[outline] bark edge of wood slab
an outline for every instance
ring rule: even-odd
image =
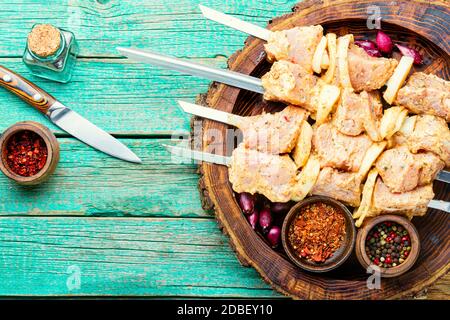
[[[415,217],[413,221],[419,232],[422,249],[416,263],[410,271],[400,277],[381,280],[381,289],[368,289],[366,283],[368,276],[355,258],[336,271],[324,274],[312,274],[299,269],[281,253],[272,250],[260,236],[254,232],[242,214],[228,180],[228,168],[221,166],[204,163],[199,166],[200,181],[198,185],[204,209],[214,210],[220,229],[229,236],[230,244],[242,265],[254,267],[264,280],[279,292],[296,299],[388,299],[411,297],[419,293],[448,272],[450,253],[450,237],[448,233],[448,214],[431,209],[425,217]],[[382,29],[389,34],[395,34],[394,39],[400,43],[422,48],[426,61],[425,65],[414,69],[437,74],[446,79],[450,79],[450,46],[449,35],[450,7],[442,1],[403,0],[395,2],[395,6],[388,6],[389,2],[364,0],[358,2],[347,0],[332,1],[306,0],[293,7],[294,12],[271,20],[268,27],[273,30],[290,28],[301,25],[322,24],[327,32],[334,32],[339,34],[354,33],[359,39],[375,34],[376,30],[368,30],[366,26],[368,6],[378,6],[382,15]],[[279,104],[262,101],[261,95],[220,84],[212,83],[206,97],[201,97],[203,104],[220,110],[246,116],[260,113],[263,109],[267,111],[281,110]],[[245,42],[245,47],[230,57],[228,64],[230,69],[259,77],[271,67],[265,60],[263,41],[249,36]],[[201,143],[194,142],[195,146],[204,148],[215,139],[208,135],[208,130],[213,129],[215,133],[220,132],[225,136],[227,126],[213,121],[196,119],[201,122],[202,132]],[[450,186],[439,182],[434,183],[435,199],[450,200]],[[232,150],[224,150],[229,155]]]

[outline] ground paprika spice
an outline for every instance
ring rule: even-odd
[[[318,202],[320,203],[314,203],[304,207],[294,220],[290,227],[288,238],[292,247],[298,256],[317,263],[322,263],[332,256],[335,251],[340,247],[344,239],[345,233],[345,220],[344,215],[339,209],[327,204]]]

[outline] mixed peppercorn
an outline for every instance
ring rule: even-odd
[[[395,267],[403,263],[409,255],[411,250],[411,239],[406,229],[400,225],[394,222],[382,222],[370,230],[366,239],[365,246],[366,253],[372,263],[378,266],[386,268]]]
[[[341,245],[344,239],[345,233],[345,219],[343,214],[339,209],[327,204],[318,202],[305,206],[297,215],[290,227],[288,238],[291,246],[299,256],[313,262],[322,263],[329,259],[333,254]]]
[[[35,175],[41,171],[47,162],[48,150],[45,141],[37,134],[31,131],[25,130],[17,133],[12,136],[7,143],[6,152],[7,166],[15,173],[24,177],[30,177]]]

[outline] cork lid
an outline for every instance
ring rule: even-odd
[[[28,48],[35,54],[41,57],[48,57],[56,53],[60,47],[61,43],[60,32],[57,28],[49,24],[41,24],[39,25],[35,25],[31,32],[29,33],[28,38]]]

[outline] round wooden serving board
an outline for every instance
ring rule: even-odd
[[[418,260],[412,269],[400,277],[381,280],[381,289],[368,289],[366,283],[368,276],[353,257],[337,270],[326,274],[314,274],[303,271],[290,262],[283,252],[272,250],[266,243],[248,224],[237,203],[228,179],[228,169],[223,166],[204,163],[200,167],[201,178],[199,184],[204,208],[214,210],[218,221],[224,233],[229,236],[231,245],[243,265],[255,268],[265,280],[276,290],[297,299],[384,299],[410,296],[424,289],[448,271],[450,251],[449,222],[448,214],[430,209],[425,217],[417,217],[412,220],[420,234],[422,249]],[[380,9],[382,20],[382,29],[397,41],[420,49],[425,58],[425,65],[417,69],[436,74],[448,80],[450,75],[450,52],[449,31],[450,11],[449,6],[440,1],[352,1],[346,0],[332,1],[306,0],[295,6],[292,13],[270,21],[268,28],[275,30],[286,29],[296,26],[321,24],[327,32],[334,32],[340,35],[350,33],[354,34],[356,39],[373,38],[377,30],[369,30],[366,25],[369,6],[375,6]],[[213,108],[245,116],[258,114],[265,110],[270,112],[282,109],[282,105],[263,101],[261,95],[216,83],[212,84],[204,102]],[[244,48],[229,59],[229,69],[259,77],[271,67],[266,61],[262,40],[249,37]],[[202,138],[195,146],[209,152],[214,141],[212,131],[216,137],[219,131],[225,138],[227,126],[213,121],[196,119],[201,122]],[[435,184],[436,199],[450,200],[450,186],[437,182]],[[214,148],[215,152],[229,155],[233,150],[226,150],[225,144],[215,142]]]

